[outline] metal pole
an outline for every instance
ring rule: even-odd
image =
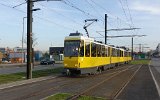
[[[23,39],[24,35],[24,16],[23,19],[23,24],[22,37],[22,52],[21,50],[22,54],[22,64],[23,62],[23,43],[24,37]]]
[[[142,44],[140,44],[140,52],[142,52]]]
[[[105,14],[105,44],[107,44],[107,14]]]
[[[32,77],[32,42],[31,44],[32,40],[31,42],[32,28],[32,10],[33,2],[30,0],[28,0],[27,3],[27,79],[31,79]]]
[[[23,46],[24,42],[24,19],[27,17],[23,17],[23,25],[22,38],[22,64],[24,61],[24,50]]]
[[[131,57],[133,61],[133,36],[132,38],[132,46]]]

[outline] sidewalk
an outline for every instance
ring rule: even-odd
[[[9,88],[17,86],[19,86],[32,83],[37,82],[44,81],[45,80],[52,79],[58,77],[58,75],[53,75],[55,76],[48,76],[44,77],[36,78],[25,80],[13,82],[5,84],[0,85],[0,90]]]
[[[0,68],[4,68],[13,67],[22,67],[26,65],[26,63],[16,63],[12,64],[0,64]]]

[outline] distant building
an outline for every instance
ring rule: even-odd
[[[0,52],[0,64],[1,62],[3,57],[3,53]]]
[[[40,61],[42,57],[42,51],[34,51],[35,62],[36,61]]]
[[[159,57],[160,55],[160,42],[157,46],[156,51],[158,54]]]
[[[5,52],[6,54],[6,49],[4,48],[0,48],[0,52],[4,54]]]
[[[50,47],[49,50],[50,57],[54,58],[56,60],[63,60],[64,47]]]
[[[64,47],[50,47],[49,50],[49,54],[52,55],[63,54],[64,50]]]
[[[27,52],[27,48],[17,47],[13,48],[13,51],[16,52],[23,52],[21,51],[26,52]]]
[[[24,51],[24,53],[22,52],[10,52],[9,55],[9,57],[12,63],[20,63],[28,61],[27,60],[27,57],[26,59],[27,55]]]

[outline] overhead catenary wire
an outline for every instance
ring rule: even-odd
[[[117,21],[120,20],[120,21],[125,23],[126,25],[131,26],[129,23],[115,15],[114,15],[108,11],[107,10],[107,9],[102,6],[94,1],[93,0],[89,0],[91,1],[100,8],[103,9],[103,10],[108,12],[110,14],[108,15],[112,15],[107,17],[109,18],[114,17],[115,17]],[[108,21],[108,24],[113,27],[112,23]],[[124,41],[123,39],[119,39],[119,40]],[[116,26],[117,28],[119,27],[117,26]],[[117,31],[116,31],[117,33],[119,32]],[[115,26],[115,25],[114,24],[114,26]],[[103,35],[103,37],[104,37],[104,36]]]
[[[92,9],[98,13],[99,13],[99,16],[100,14],[90,2],[88,2],[88,0],[85,1],[92,7]],[[104,37],[106,37],[100,33],[100,32],[97,31],[95,32]],[[107,23],[111,26],[114,26],[109,22]]]
[[[46,21],[50,23],[53,23],[55,25],[60,26],[66,29],[71,29],[69,30],[77,31],[77,29],[73,29],[73,28],[62,25],[55,22],[54,21],[47,18],[43,18],[38,16],[39,15],[34,15],[35,17],[41,20]],[[25,11],[21,10],[18,9],[14,7],[14,9],[12,6],[4,4],[0,2],[0,4],[6,7],[8,7],[22,13],[27,13]],[[95,29],[94,31],[96,31]],[[81,25],[82,25],[82,24],[81,23]],[[93,29],[92,28],[92,30],[93,30]]]
[[[126,2],[127,7],[129,14],[130,19],[132,26],[133,28],[134,26],[133,19],[128,5],[128,1],[126,0],[125,0]],[[135,34],[139,34],[136,32],[136,30],[133,31],[137,33]]]
[[[96,18],[104,24],[105,19],[103,18],[105,17],[102,17],[99,11],[95,9],[95,7],[87,0],[85,0],[88,5],[95,11],[96,11],[101,18]],[[104,25],[100,25],[99,23],[96,23],[100,26],[98,27],[103,26],[100,28],[104,29]]]
[[[54,24],[62,27],[68,29],[75,31],[76,31],[76,30],[70,27],[69,27],[56,23],[49,19],[40,17],[37,15],[33,15],[36,17],[40,19]],[[0,4],[4,6],[15,10],[22,13],[27,13],[25,11],[17,9],[18,8],[13,8],[12,6],[4,4],[0,2]]]
[[[96,3],[92,0],[90,1],[93,1],[94,4],[99,6],[103,8],[102,9],[106,11],[106,9]],[[104,37],[106,37],[104,35],[100,34],[100,32],[97,32],[98,34]],[[108,20],[108,24],[111,26],[114,26],[109,22]],[[118,18],[120,17],[115,17]],[[117,33],[118,33],[118,32],[117,31]],[[122,39],[122,41],[123,41],[123,40]]]
[[[107,17],[110,18],[116,18],[117,20],[117,18],[126,24],[130,26],[130,24],[121,18],[115,15],[110,12],[105,8],[99,4],[97,3],[93,0],[91,0],[92,2],[100,8],[107,12],[110,16]]]
[[[85,14],[85,15],[87,15],[87,16],[91,16],[90,13],[86,12],[83,10],[75,6],[74,4],[67,0],[60,1],[63,2],[65,4]],[[69,2],[67,3],[67,2]],[[66,1],[67,1],[67,2]]]
[[[74,30],[74,31],[76,30],[70,27],[59,24],[50,19],[46,18],[43,18],[38,15],[33,15],[36,17],[40,19],[54,24],[62,27],[68,29]],[[79,9],[76,10],[81,10],[82,13],[85,13],[86,16],[91,16],[89,17],[93,16],[95,16],[87,12],[86,11],[82,12],[83,11],[80,7]],[[73,3],[71,3],[69,0],[65,0],[65,1],[69,1],[69,2],[66,3],[69,3],[70,2],[71,6]],[[108,23],[108,24],[112,26],[111,23]],[[23,11],[21,12],[25,12],[25,13],[27,12]],[[75,4],[74,6],[76,7]],[[73,19],[72,21],[74,22]],[[15,7],[14,9],[16,9]],[[93,5],[92,4],[92,6],[93,6]],[[78,7],[77,6],[77,8],[78,8]],[[59,14],[60,14],[60,13],[59,12]],[[86,15],[87,14],[89,15]],[[62,14],[62,16],[63,16],[63,15]],[[78,24],[78,23],[77,22],[77,24]],[[82,25],[82,24],[81,23],[81,25]]]
[[[130,28],[133,28],[134,27],[133,18],[132,18],[130,10],[128,5],[128,1],[126,0],[125,1],[124,5],[125,3],[126,5],[126,7],[128,11],[129,18],[127,17],[128,18],[128,22],[129,20],[131,24],[130,23]],[[120,3],[122,7],[122,9],[125,15],[126,14],[127,15],[125,9],[124,8],[121,0],[119,0]],[[138,34],[135,29],[133,34],[136,34],[134,33]]]
[[[72,3],[68,0],[63,0],[62,2],[67,5],[81,12],[86,16],[90,18],[93,18],[91,17],[97,18],[97,17],[85,11],[78,7],[74,4]],[[101,19],[98,19],[103,22],[105,22]],[[96,30],[92,29],[93,30],[95,31]],[[99,26],[100,26],[100,25],[99,24]]]
[[[130,21],[132,25],[132,23],[131,19],[129,19],[127,15],[123,4],[121,0],[119,0],[120,4],[121,4],[122,10],[126,19],[126,21],[130,22],[128,21]],[[131,27],[133,26],[129,24],[130,29]]]
[[[90,18],[94,18],[92,17],[96,18],[96,16],[91,14],[92,13],[87,12],[84,10],[83,10],[75,5],[75,4],[72,3],[68,0],[62,0],[64,1],[60,1],[67,5],[81,12],[86,16]],[[98,19],[101,20],[103,23],[103,20],[102,19]]]
[[[77,24],[83,26],[82,24],[69,17],[64,15],[65,14],[60,13],[52,8],[48,7],[44,6],[46,5],[40,4],[39,3],[40,6],[51,11],[56,13],[64,17]]]
[[[119,0],[120,4],[121,4],[122,10],[126,19],[127,23],[129,20],[125,10],[121,0]]]
[[[128,5],[128,1],[126,0],[125,0],[126,2],[127,8],[129,13],[130,19],[131,22],[133,27],[134,27],[133,18],[132,18],[130,10]]]
[[[103,23],[105,19],[103,18],[105,17],[102,17],[99,11],[87,0],[85,0],[91,7],[96,13],[97,11],[97,14],[101,17],[102,21]]]
[[[27,13],[24,11],[20,10],[16,8],[13,8],[13,7],[0,2],[0,5],[13,9],[18,11],[22,13]]]

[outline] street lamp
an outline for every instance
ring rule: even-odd
[[[24,45],[24,19],[28,17],[23,17],[23,23],[22,36],[22,64],[24,61],[25,56],[23,55],[25,55],[24,52],[23,43]]]

